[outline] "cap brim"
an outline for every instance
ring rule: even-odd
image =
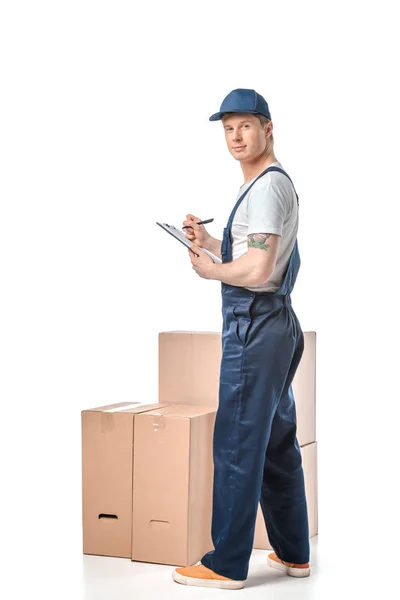
[[[214,121],[222,119],[222,116],[227,113],[225,112],[234,113],[238,113],[247,114],[249,113],[254,114],[258,114],[258,111],[246,109],[246,110],[241,109],[233,110],[235,109],[227,111],[215,113],[210,117],[209,118],[210,121]]]
[[[221,116],[225,113],[220,112],[213,114],[209,119],[210,121],[214,121],[219,120],[223,117]]]

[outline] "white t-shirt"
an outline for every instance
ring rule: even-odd
[[[240,204],[235,214],[231,229],[232,237],[232,259],[235,260],[248,252],[247,236],[252,233],[271,233],[281,235],[281,240],[275,270],[267,283],[252,287],[245,287],[252,291],[265,291],[274,292],[278,290],[281,285],[296,240],[298,228],[298,208],[296,195],[293,185],[286,175],[275,170],[262,176],[252,187]],[[237,196],[236,201],[256,178],[255,176],[252,180],[241,186]],[[277,166],[284,169],[279,161],[275,161],[268,166]]]

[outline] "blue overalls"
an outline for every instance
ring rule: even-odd
[[[237,580],[246,580],[253,546],[257,511],[260,503],[271,545],[279,558],[288,562],[301,564],[309,562],[309,531],[302,459],[296,433],[296,409],[291,385],[304,349],[304,335],[291,304],[291,295],[300,266],[300,256],[296,240],[282,284],[276,292],[256,292],[221,282],[223,324],[219,392],[219,405],[216,416],[213,441],[214,476],[212,528],[211,533],[214,549],[202,556],[201,563],[219,574]],[[280,167],[270,167],[263,171],[236,202],[223,233],[221,252],[223,263],[232,261],[230,230],[238,206],[257,179],[269,171],[279,171],[291,178]]]

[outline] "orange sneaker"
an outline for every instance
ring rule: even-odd
[[[194,566],[180,567],[175,569],[172,573],[172,577],[175,582],[182,584],[196,586],[210,587],[228,589],[242,589],[245,585],[245,580],[234,580],[218,574],[206,567],[199,560]]]
[[[294,577],[306,577],[310,575],[310,563],[298,564],[286,562],[282,560],[277,557],[276,553],[272,553],[267,556],[267,563],[270,567],[275,568],[284,572],[288,575]]]

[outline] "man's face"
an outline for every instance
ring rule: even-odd
[[[236,160],[247,162],[252,162],[260,156],[265,150],[267,142],[267,135],[269,136],[272,131],[272,122],[268,122],[268,126],[263,127],[258,119],[254,114],[248,113],[236,113],[238,114],[226,116],[222,119],[227,146],[229,151]]]

